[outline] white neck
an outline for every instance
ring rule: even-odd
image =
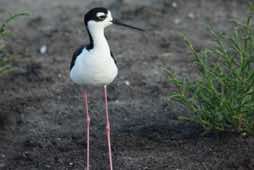
[[[104,27],[102,26],[96,25],[92,25],[92,24],[88,26],[88,29],[92,37],[94,48],[94,50],[101,50],[105,51],[110,52],[110,49],[106,38],[104,34]]]

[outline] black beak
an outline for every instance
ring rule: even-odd
[[[117,19],[113,19],[112,23],[118,25],[130,28],[140,31],[146,31],[144,29],[132,26],[122,23],[118,20]]]

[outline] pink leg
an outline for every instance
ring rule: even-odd
[[[109,162],[110,170],[113,170],[112,155],[111,148],[110,133],[110,124],[109,117],[108,108],[107,93],[107,87],[105,84],[104,89],[105,106],[106,120],[106,128],[107,142],[108,146],[109,158]]]
[[[87,166],[86,170],[89,170],[90,162],[90,154],[89,156],[90,148],[90,142],[89,144],[90,138],[89,140],[90,136],[90,116],[88,110],[88,99],[87,92],[85,89],[82,95],[84,100],[84,110],[86,117],[86,133],[87,137],[86,135],[87,143],[86,156],[87,162]]]

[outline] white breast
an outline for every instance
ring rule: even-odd
[[[76,58],[75,64],[70,73],[70,76],[73,81],[78,84],[83,85],[105,85],[109,84],[114,80],[117,75],[118,71],[117,67],[113,59],[110,54],[110,51],[105,53],[105,50],[101,49],[94,49],[87,51],[85,48],[80,55]]]

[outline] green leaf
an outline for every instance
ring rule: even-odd
[[[183,37],[187,45],[192,52],[194,62],[198,69],[198,75],[196,79],[187,78],[179,78],[174,74],[169,75],[169,83],[174,85],[177,87],[174,94],[173,92],[170,96],[171,99],[181,103],[190,111],[194,114],[190,117],[182,119],[199,124],[207,130],[235,132],[243,132],[254,134],[254,67],[254,28],[252,20],[252,17],[247,17],[246,21],[242,24],[239,20],[234,21],[234,29],[226,34],[210,30],[215,43],[215,47],[209,49],[205,48],[198,52],[197,52],[188,38],[183,33]],[[253,116],[249,116],[251,112]]]

